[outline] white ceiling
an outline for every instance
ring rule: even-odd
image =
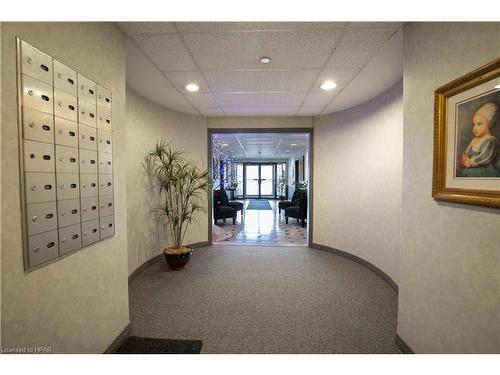
[[[212,117],[223,116],[271,115],[276,116],[307,116],[331,113],[357,105],[381,93],[401,79],[403,70],[402,55],[402,23],[286,22],[133,22],[117,24],[128,37],[126,41],[127,84],[142,95],[157,103],[182,112]],[[338,86],[330,92],[322,91],[318,86],[326,79],[334,80]],[[189,83],[197,83],[201,89],[196,93],[189,93],[184,87]],[[270,64],[263,65],[258,61],[261,56],[269,56],[272,60]]]
[[[284,159],[291,157],[304,149],[308,145],[309,137],[308,133],[218,133],[213,135],[226,145],[224,147],[234,152],[238,159]]]

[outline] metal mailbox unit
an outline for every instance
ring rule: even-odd
[[[110,91],[76,71],[18,38],[17,42],[18,98],[21,199],[25,270],[29,271],[115,234],[112,138],[112,95]]]

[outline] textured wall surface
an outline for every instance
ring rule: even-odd
[[[500,352],[500,210],[436,201],[431,198],[433,154],[433,123],[434,89],[491,61],[500,55],[500,23],[419,23],[406,25],[404,32],[405,69],[404,74],[404,144],[402,222],[402,242],[399,293],[398,333],[416,353],[428,352],[437,353]]]
[[[373,99],[356,107],[330,115],[315,118],[314,133],[314,181],[313,242],[351,253],[375,265],[398,283],[398,259],[400,247],[400,221],[401,199],[403,112],[402,82],[400,81],[388,91]]]
[[[208,128],[296,128],[308,128],[313,127],[313,117],[266,117],[220,117],[208,118]]]
[[[2,347],[50,346],[53,352],[70,353],[101,353],[129,323],[127,267],[126,172],[125,131],[125,65],[121,33],[113,24],[99,23],[2,23],[2,61],[1,164],[2,203],[1,207],[2,233],[9,233],[1,238],[2,252],[1,257]],[[28,273],[24,273],[21,227],[21,217],[18,142],[15,35],[41,50],[112,90],[113,94],[115,207],[116,233],[114,237],[97,243],[65,258]]]
[[[131,273],[144,262],[161,253],[163,249],[171,244],[167,229],[162,227],[155,218],[151,211],[159,202],[157,191],[151,188],[151,182],[145,164],[145,156],[148,151],[152,150],[157,140],[169,141],[175,148],[185,151],[185,158],[197,163],[201,167],[207,168],[207,123],[205,117],[193,116],[167,109],[151,102],[127,87],[126,107],[127,147],[126,159],[127,163],[127,188],[129,193],[127,198],[128,228],[128,243],[129,273]],[[208,214],[201,214],[196,217],[198,222],[191,225],[186,234],[185,244],[208,241]]]

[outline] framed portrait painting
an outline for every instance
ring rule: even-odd
[[[500,208],[500,58],[435,90],[435,123],[434,146],[433,190],[433,197],[438,200],[444,200]]]

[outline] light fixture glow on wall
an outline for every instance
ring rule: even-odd
[[[193,83],[186,85],[186,87],[185,87],[187,91],[193,92],[197,92],[199,90],[199,86],[196,84]]]
[[[320,86],[321,89],[324,90],[331,90],[338,86],[337,85],[335,82],[331,81],[324,81]]]
[[[297,144],[295,143],[293,143],[289,145],[293,146],[297,146]]]
[[[271,58],[263,56],[263,57],[260,58],[260,62],[263,64],[267,64],[271,62]]]
[[[225,147],[229,145],[226,143],[221,144]]]
[[[499,84],[494,87],[496,89],[500,89],[500,84]]]

